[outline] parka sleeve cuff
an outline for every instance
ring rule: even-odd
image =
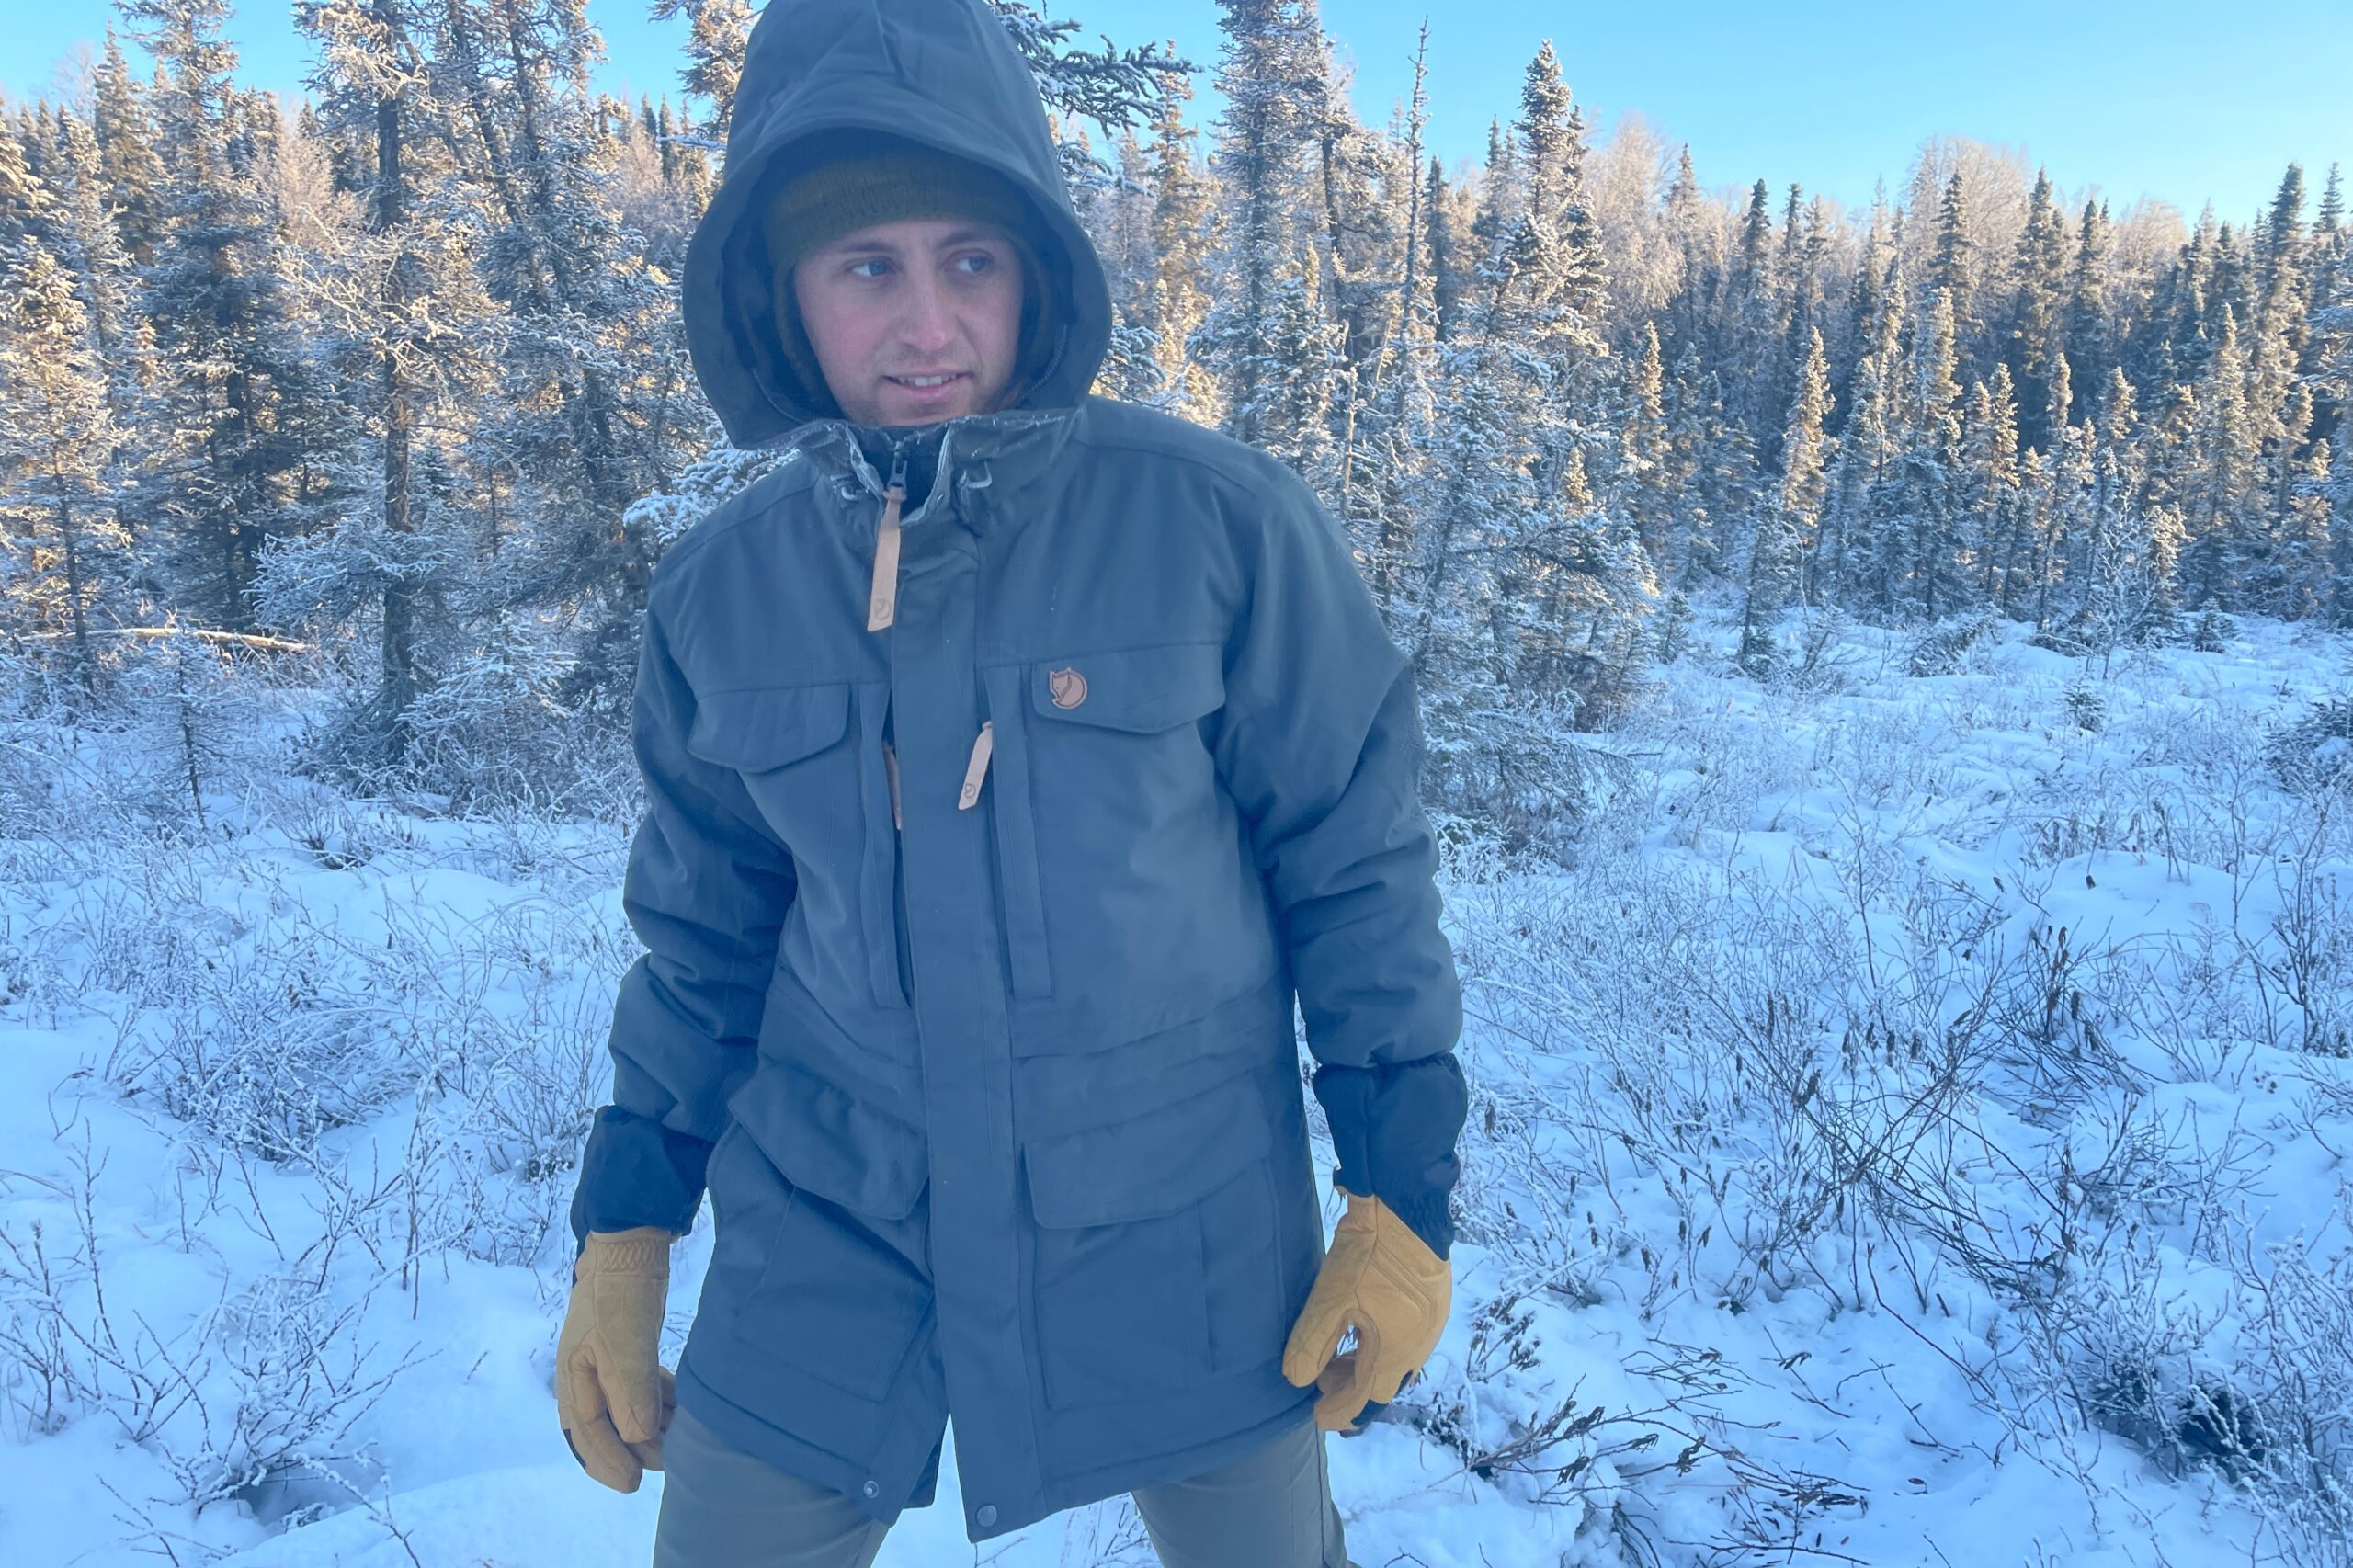
[[[608,1105],[597,1110],[584,1153],[569,1218],[577,1250],[585,1247],[586,1233],[653,1226],[682,1235],[689,1231],[701,1201],[710,1143],[617,1106]]]
[[[1442,1259],[1449,1256],[1453,1233],[1449,1199],[1460,1172],[1455,1144],[1468,1111],[1467,1090],[1458,1060],[1449,1052],[1373,1067],[1322,1066],[1315,1073],[1313,1089],[1328,1119],[1338,1164],[1333,1180],[1342,1189],[1380,1199]]]

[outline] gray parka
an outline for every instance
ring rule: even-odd
[[[1452,1054],[1461,1012],[1415,785],[1420,751],[1412,682],[1333,524],[1291,472],[1247,448],[1176,419],[1086,395],[1109,335],[1104,274],[1069,206],[1032,78],[979,0],[775,0],[752,32],[722,186],[693,242],[683,301],[698,375],[737,445],[780,445],[779,466],[705,519],[663,560],[649,597],[633,733],[649,802],[627,869],[625,908],[648,953],[624,977],[613,1024],[614,1101],[597,1115],[574,1205],[574,1230],[689,1226],[707,1182],[716,1215],[715,1253],[678,1374],[680,1402],[736,1447],[891,1517],[931,1500],[944,1423],[952,1410],[968,1532],[977,1540],[1103,1496],[1217,1467],[1308,1418],[1279,1360],[1322,1254],[1292,1011],[1296,996],[1347,1187],[1381,1196],[1443,1255],[1465,1090]],[[908,136],[1004,172],[1031,197],[1046,231],[1062,331],[1051,362],[1017,409],[906,433],[816,418],[782,358],[760,216],[779,180],[859,131]],[[893,624],[865,629],[886,468],[904,460],[911,477]]]

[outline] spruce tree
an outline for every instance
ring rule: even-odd
[[[1537,509],[1538,499],[1529,477],[1536,455],[1515,405],[1513,379],[1493,338],[1483,334],[1446,347],[1438,355],[1438,402],[1447,414],[1435,429],[1416,508],[1420,518],[1410,583],[1392,613],[1404,623],[1402,640],[1415,664],[1433,742],[1435,790],[1442,796],[1454,779],[1479,773],[1493,715],[1506,699],[1486,631],[1497,562],[1492,545],[1513,535]]]
[[[2153,412],[2146,414],[2138,448],[2144,464],[2144,516],[2168,520],[2175,547],[2162,616],[2152,618],[2153,631],[2169,627],[2172,612],[2187,599],[2191,589],[2186,578],[2192,539],[2192,514],[2206,505],[2205,485],[2200,461],[2200,437],[2202,416],[2198,386],[2177,381],[2159,391],[2152,399]]]
[[[1833,470],[1822,563],[1814,576],[1868,615],[1885,620],[1895,616],[1902,577],[1898,472],[1904,438],[1902,344],[1906,290],[1900,252],[1865,329],[1867,347],[1854,379],[1851,405]]]
[[[2307,464],[2303,453],[2313,413],[2310,387],[2301,374],[2309,330],[2312,256],[2302,222],[2304,190],[2301,166],[2290,165],[2263,227],[2258,250],[2247,392],[2256,443],[2261,449],[2268,510],[2284,521]],[[2283,587],[2279,573],[2295,568],[2276,565],[2268,594],[2276,600]]]
[[[2336,625],[2353,628],[2353,245],[2345,244],[2341,232],[2325,269],[2315,284],[2312,348],[2317,371],[2314,385],[2319,396],[2315,416],[2329,435],[2330,468],[2325,489],[2329,499],[2330,584],[2326,591],[2327,613]]]
[[[2007,357],[2027,410],[2020,435],[2029,445],[2047,447],[2053,428],[2048,419],[2051,362],[2066,350],[2065,330],[2069,313],[2066,233],[2047,175],[2039,170],[2013,265],[2014,297]]]
[[[1792,183],[1785,218],[1784,242],[1778,265],[1783,336],[1778,350],[1771,406],[1778,411],[1792,408],[1799,395],[1809,340],[1817,334],[1836,331],[1831,312],[1825,307],[1824,291],[1831,263],[1832,214],[1824,198],[1818,196],[1801,207],[1799,187]],[[1768,461],[1778,465],[1781,460],[1778,441],[1787,427],[1785,420],[1775,432],[1776,445],[1765,454]]]
[[[2226,315],[2237,319],[2243,337],[2256,315],[2258,291],[2255,285],[2257,265],[2248,240],[2225,222],[2215,227],[2211,276],[2205,294],[2205,315],[2201,323],[2208,343],[2218,343]]]
[[[24,569],[3,579],[21,631],[66,637],[75,676],[85,692],[97,689],[99,665],[92,632],[107,621],[127,571],[128,535],[112,516],[108,461],[117,443],[107,404],[107,380],[69,275],[37,238],[20,241],[6,268],[0,314],[0,521],[26,546]]]
[[[142,401],[152,390],[156,371],[153,327],[138,308],[139,281],[109,208],[109,192],[94,132],[78,116],[63,115],[59,170],[61,180],[54,219],[56,256],[75,281],[76,293],[85,305],[91,344],[108,381],[109,408],[119,436],[125,436]]]
[[[2105,209],[2087,199],[2080,215],[2067,284],[2068,300],[2063,335],[2067,355],[2078,379],[2088,388],[2101,387],[2118,364],[2110,299],[2113,234]]]
[[[302,0],[297,18],[320,46],[319,64],[312,79],[324,131],[368,145],[369,182],[362,205],[364,238],[342,269],[344,288],[329,290],[326,326],[355,361],[348,395],[360,419],[355,443],[373,449],[346,469],[347,497],[333,515],[334,533],[274,562],[264,592],[281,618],[325,600],[373,599],[379,633],[377,690],[343,735],[344,761],[360,767],[401,767],[409,757],[426,620],[435,603],[449,592],[454,563],[465,558],[420,474],[419,427],[428,422],[445,431],[464,423],[441,394],[486,386],[473,335],[485,312],[466,254],[428,210],[426,168],[447,179],[449,165],[430,165],[430,138],[444,109],[432,102],[422,48],[437,18],[418,0]]]
[[[1964,439],[1964,503],[1967,516],[1966,546],[1979,565],[1978,595],[1988,604],[2007,608],[2014,593],[2007,577],[2022,549],[2018,528],[2020,441],[2013,384],[2006,365],[1996,363],[1991,382],[1973,381],[1970,393]]]
[[[1454,222],[1452,195],[1438,157],[1429,156],[1423,191],[1423,208],[1432,298],[1434,335],[1439,343],[1452,339],[1461,316],[1461,301],[1466,287],[1464,244]]]
[[[1946,183],[1936,224],[1934,248],[1925,285],[1930,294],[1943,293],[1953,320],[1956,343],[1976,336],[1978,319],[1977,282],[1973,244],[1968,233],[1967,200],[1962,175],[1956,169]]]
[[[2013,617],[2034,619],[2036,607],[2047,593],[2047,567],[2052,556],[2052,543],[2056,528],[2056,475],[2045,453],[2029,447],[2023,451],[2018,463],[2013,532],[2019,542],[2004,580],[2009,601],[2005,612]]]
[[[163,193],[164,235],[156,265],[146,274],[142,307],[153,327],[162,382],[142,432],[152,451],[132,505],[166,541],[173,598],[199,621],[240,631],[255,624],[251,597],[266,541],[307,527],[332,480],[318,459],[337,443],[338,408],[291,318],[275,211],[259,183],[254,108],[232,86],[234,53],[222,37],[227,0],[135,0],[125,10],[150,24],[142,40],[158,62],[159,85],[151,98],[168,182]]]
[[[1404,195],[1404,210],[1387,216],[1403,240],[1394,310],[1381,350],[1351,380],[1339,486],[1340,517],[1353,534],[1383,615],[1391,614],[1416,531],[1411,485],[1435,419],[1436,298],[1428,251],[1421,167],[1427,117],[1426,23],[1417,45],[1411,96],[1390,131],[1387,163],[1392,195]]]
[[[2139,352],[2126,366],[2137,384],[2147,386],[2187,384],[2202,376],[2211,350],[2207,319],[2213,289],[2218,229],[2210,208],[2204,210],[2162,278],[2155,299],[2152,301],[2148,329],[2140,335]]]
[[[1562,74],[1550,40],[1546,40],[1525,70],[1519,116],[1513,128],[1519,147],[1518,172],[1523,193],[1518,233],[1510,244],[1516,282],[1527,290],[1529,319],[1548,323],[1565,318],[1574,337],[1590,342],[1599,323],[1604,298],[1605,268],[1597,232],[1584,187],[1585,128]]]
[[[2353,427],[2345,428],[2343,439],[2330,447],[2330,467],[2325,490],[2329,504],[2330,577],[2326,592],[2327,613],[2334,626],[2353,631]]]
[[[2106,654],[2120,643],[2148,635],[2154,629],[2171,562],[2160,571],[2146,491],[2146,462],[2139,441],[2137,395],[2120,369],[2112,370],[2094,433],[2093,485],[2075,626],[2090,648]]]
[[[1334,324],[1345,386],[1334,394],[1343,423],[1355,413],[1360,381],[1387,342],[1397,303],[1396,290],[1405,242],[1405,211],[1417,195],[1418,149],[1408,152],[1401,127],[1378,135],[1360,123],[1327,55],[1325,69],[1336,74],[1333,87],[1321,95],[1310,131],[1310,195],[1321,231],[1309,236],[1320,252],[1321,286]]]
[[[1127,401],[1158,404],[1166,398],[1154,322],[1153,287],[1154,269],[1151,240],[1150,199],[1142,147],[1130,129],[1123,127],[1115,140],[1115,178],[1088,181],[1071,189],[1074,205],[1103,266],[1112,306],[1111,338],[1096,386],[1106,395]]]
[[[1512,128],[1514,174],[1510,187],[1487,193],[1496,208],[1498,247],[1489,257],[1495,281],[1476,332],[1488,341],[1490,353],[1478,359],[1485,373],[1504,375],[1535,453],[1532,477],[1541,512],[1525,521],[1530,539],[1582,512],[1572,468],[1583,463],[1585,444],[1606,423],[1605,346],[1598,328],[1604,281],[1583,187],[1583,129],[1548,45],[1526,68],[1519,116]],[[1507,573],[1503,592],[1517,593],[1521,584]],[[1517,559],[1518,548],[1501,546],[1507,561]]]
[[[1471,270],[1478,278],[1483,310],[1492,313],[1498,304],[1499,291],[1508,278],[1503,264],[1522,210],[1524,196],[1512,140],[1505,131],[1501,119],[1491,119],[1478,193],[1477,212],[1470,229],[1474,258]]]
[[[93,81],[92,126],[111,210],[122,244],[134,265],[143,267],[153,263],[162,232],[161,191],[165,181],[162,164],[153,145],[153,134],[137,84],[131,76],[111,23]]]
[[[1788,603],[1809,597],[1804,567],[1813,551],[1826,486],[1831,443],[1824,431],[1829,412],[1828,358],[1819,331],[1812,333],[1782,441],[1783,472],[1777,497],[1759,514],[1746,585],[1738,662],[1752,674],[1764,675],[1773,663],[1772,630]]]
[[[1811,585],[1805,579],[1802,563],[1813,555],[1822,511],[1826,499],[1829,469],[1837,443],[1825,433],[1832,410],[1827,351],[1818,328],[1811,334],[1781,449],[1783,459],[1778,511],[1795,550],[1795,588],[1801,603],[1815,602]]]
[[[567,699],[617,702],[633,676],[643,600],[656,555],[652,541],[624,527],[623,515],[637,496],[657,490],[692,454],[704,430],[676,413],[689,380],[681,329],[667,278],[652,268],[608,198],[620,148],[602,130],[588,75],[602,45],[578,0],[449,0],[438,35],[435,78],[441,93],[464,107],[457,175],[485,207],[480,279],[503,317],[498,396],[472,440],[472,454],[509,483],[517,541],[536,559],[514,597],[585,615],[594,629],[563,691]]]
[[[2226,311],[2222,331],[2197,392],[2185,470],[2177,482],[2185,501],[2186,542],[2181,574],[2186,606],[2194,609],[2235,608],[2232,585],[2243,574],[2265,571],[2269,550],[2258,513],[2251,503],[2258,488],[2260,457],[2254,415],[2248,404],[2245,357],[2241,349],[2235,314]]]
[[[707,116],[692,129],[696,138],[723,144],[728,131],[755,11],[747,0],[653,0],[652,16],[657,21],[686,16],[690,26],[681,79],[688,92],[699,97],[710,107]],[[699,157],[700,149],[686,149]]]
[[[1196,131],[1184,120],[1184,107],[1192,95],[1188,82],[1180,74],[1170,74],[1152,123],[1146,163],[1149,184],[1152,266],[1148,313],[1161,380],[1177,411],[1202,423],[1216,424],[1220,415],[1217,381],[1193,345],[1211,307],[1209,257],[1215,236],[1216,193],[1195,153]]]
[[[2281,511],[2276,575],[2267,609],[2285,619],[2301,619],[2328,611],[2330,600],[2329,578],[2334,560],[2334,479],[2331,443],[2325,437],[2315,440],[2294,463],[2288,494]]]
[[[1962,400],[1958,380],[1957,323],[1950,291],[1936,289],[1915,339],[1909,369],[1902,462],[1901,500],[1908,539],[1883,539],[1881,547],[1901,551],[1887,570],[1891,577],[1907,578],[1900,601],[1932,619],[1961,608],[1967,598],[1958,527]]]
[[[1688,144],[1678,151],[1677,168],[1665,199],[1661,221],[1665,240],[1676,255],[1676,285],[1661,317],[1662,346],[1670,359],[1701,346],[1711,314],[1710,286],[1716,270],[1709,216],[1698,184],[1694,164]]]
[[[1316,385],[1328,369],[1319,344],[1312,347],[1306,312],[1321,295],[1308,278],[1309,251],[1296,222],[1308,196],[1307,153],[1321,118],[1327,74],[1324,42],[1313,0],[1221,0],[1221,28],[1226,40],[1217,79],[1228,107],[1221,121],[1214,165],[1228,195],[1223,298],[1206,328],[1226,372],[1226,433],[1284,455],[1305,471],[1308,451],[1329,438],[1295,423],[1326,393]]]
[[[1674,537],[1679,491],[1665,409],[1665,374],[1661,340],[1654,322],[1646,322],[1643,330],[1643,351],[1628,376],[1622,414],[1619,419],[1620,460],[1615,507],[1633,524],[1645,552],[1665,576],[1673,577],[1680,563],[1670,566],[1678,541]]]
[[[33,171],[27,157],[25,142],[17,130],[0,121],[0,266],[4,266],[31,244],[45,238],[51,195]]]
[[[1768,447],[1778,432],[1772,431],[1773,356],[1781,337],[1779,300],[1772,267],[1772,232],[1768,187],[1761,178],[1754,183],[1733,255],[1724,304],[1715,329],[1723,347],[1719,369],[1725,385],[1734,392],[1745,435],[1757,447]]]
[[[2033,622],[2038,629],[2048,629],[2060,608],[2063,596],[2080,601],[2083,562],[2092,530],[2097,481],[2092,426],[2070,423],[2066,412],[2072,404],[2072,376],[2068,359],[2062,354],[2052,363],[2045,422],[2051,501],[2044,530],[2039,537],[2034,578]]]

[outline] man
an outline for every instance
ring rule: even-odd
[[[667,1461],[657,1564],[867,1565],[900,1510],[929,1504],[950,1413],[968,1533],[976,1541],[1126,1490],[1171,1568],[1344,1568],[1320,1433],[1354,1430],[1431,1352],[1448,1312],[1449,1195],[1466,1097],[1452,1051],[1461,1013],[1415,786],[1420,744],[1410,677],[1332,525],[1294,475],[1255,451],[1177,420],[1086,395],[1109,337],[1105,277],[1071,209],[1032,78],[980,0],[776,0],[751,34],[722,182],[688,252],[683,304],[698,376],[737,445],[781,444],[782,461],[670,550],[650,590],[633,732],[649,807],[631,855],[624,903],[649,952],[624,978],[612,1032],[614,1102],[597,1113],[573,1210],[582,1249],[558,1358],[560,1422],[588,1472],[622,1491]],[[708,1187],[717,1223],[710,1269],[675,1380],[655,1362],[670,1245]],[[1298,1000],[1348,1209],[1324,1254],[1292,1017]]]

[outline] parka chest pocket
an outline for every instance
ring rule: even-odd
[[[793,858],[798,879],[796,918],[812,963],[801,979],[822,996],[835,984],[851,984],[881,1007],[907,1006],[899,977],[892,899],[897,849],[881,742],[889,701],[887,682],[822,683],[700,692],[685,749],[706,761],[734,769],[770,830]]]
[[[1216,848],[1211,835],[1217,792],[1214,761],[1196,722],[1220,710],[1224,699],[1221,646],[1205,642],[1077,653],[994,667],[987,672],[991,712],[1017,714],[1025,743],[1011,756],[999,736],[995,808],[1012,981],[1016,997],[1037,1000],[1056,994],[1055,965],[1075,926],[1091,923],[1107,900],[1124,916],[1143,918],[1156,890],[1183,884],[1186,858]],[[1084,913],[1076,897],[1083,892],[1096,903]]]
[[[1027,669],[1032,710],[1041,718],[1094,729],[1139,735],[1156,733],[1215,711],[1223,702],[1222,648],[1216,643],[1191,643],[1129,650],[1034,662]]]

